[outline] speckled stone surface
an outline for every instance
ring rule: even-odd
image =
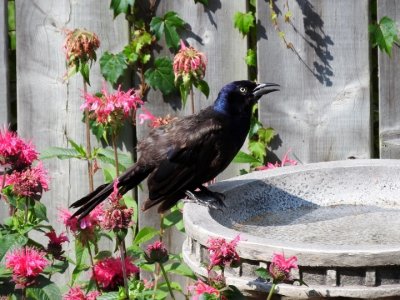
[[[207,252],[205,246],[209,237],[224,237],[231,240],[239,233],[242,239],[237,249],[243,261],[241,269],[228,272],[228,281],[235,282],[245,290],[268,290],[268,284],[257,281],[254,271],[257,267],[268,262],[274,252],[284,252],[286,256],[297,255],[300,267],[298,275],[308,283],[309,287],[280,285],[280,294],[300,299],[309,298],[316,293],[322,297],[330,295],[359,298],[375,298],[389,296],[400,296],[400,160],[348,160],[304,165],[257,172],[218,183],[210,188],[215,191],[222,192],[226,195],[225,203],[227,207],[222,211],[214,210],[192,203],[186,203],[184,209],[184,219],[188,239],[184,246],[184,256],[187,263],[198,273],[202,273],[201,264],[207,261]]]

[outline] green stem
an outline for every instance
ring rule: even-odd
[[[192,114],[196,113],[195,112],[195,108],[194,97],[193,87],[194,86],[190,85],[190,94],[191,102]]]
[[[88,173],[89,187],[89,192],[92,192],[94,189],[93,170],[91,158],[91,145],[90,132],[89,115],[89,111],[87,107],[84,112],[85,116],[86,146],[86,156]],[[83,84],[84,94],[88,93],[87,92],[87,84],[85,80],[83,78]]]
[[[97,290],[100,291],[100,288],[95,276],[94,275],[94,261],[92,253],[90,246],[90,245],[91,244],[87,243],[88,252],[89,254],[90,260],[93,276]]]
[[[126,258],[125,251],[125,242],[123,239],[119,244],[120,253],[121,261],[123,276],[124,286],[127,299],[129,299],[129,290],[128,285],[127,272],[125,262],[125,256]]]
[[[267,300],[271,300],[275,291],[276,287],[276,283],[272,283],[272,285],[268,295]]]
[[[171,298],[175,300],[175,297],[172,290],[169,280],[163,265],[162,263],[159,263],[160,268],[166,283],[169,290],[169,292],[171,296]]]
[[[112,143],[114,154],[115,163],[116,175],[118,178],[119,174],[119,168],[118,151],[116,141],[116,135],[113,131],[112,136]]]

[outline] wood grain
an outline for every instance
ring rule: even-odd
[[[310,1],[306,0],[290,1],[290,10],[293,14],[290,23],[285,23],[282,16],[287,12],[280,1],[276,1],[279,25],[288,43],[292,44],[293,49],[288,49],[271,23],[270,12],[267,0],[257,0],[259,21],[258,36],[258,68],[260,81],[275,82],[281,85],[281,91],[273,94],[261,102],[261,118],[265,125],[273,127],[280,136],[274,143],[274,154],[280,157],[290,149],[303,163],[345,159],[350,157],[367,158],[371,156],[370,80],[370,70],[368,34],[368,0]]]
[[[400,55],[399,47],[394,45],[392,49],[392,53],[391,57],[379,50],[378,53],[378,58],[379,98],[379,128],[380,154],[381,158],[392,158],[396,159],[400,158],[400,103],[399,99],[400,91],[400,85],[398,81],[400,74],[400,67],[397,62],[398,62]],[[392,18],[397,24],[400,22],[400,5],[398,1],[390,0],[377,2],[378,14],[378,20],[385,16]]]
[[[8,61],[8,43],[7,6],[7,1],[1,1],[0,6],[0,124],[8,124],[10,120],[9,119],[9,84]]]
[[[128,40],[127,25],[122,17],[114,21],[112,12],[107,1],[85,1],[47,0],[25,1],[17,0],[16,4],[17,34],[17,60],[18,126],[20,135],[33,141],[39,152],[52,146],[69,147],[68,138],[84,145],[85,133],[80,106],[82,102],[83,81],[80,75],[73,76],[67,83],[63,79],[66,71],[64,54],[62,48],[64,40],[63,29],[85,28],[90,31],[97,33],[101,42],[101,47],[97,53],[99,58],[104,50],[120,51]],[[65,231],[64,225],[57,221],[57,213],[60,208],[65,208],[88,192],[87,168],[85,161],[51,159],[43,161],[51,176],[50,191],[44,194],[42,201],[46,205],[50,221],[54,226],[57,232]],[[98,63],[91,70],[91,86],[88,91],[94,93],[100,90],[103,81],[99,71]],[[95,185],[103,182],[101,174],[97,174]],[[66,283],[70,274],[59,280]],[[93,145],[96,141],[92,136]]]

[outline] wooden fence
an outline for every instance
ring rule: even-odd
[[[280,92],[267,97],[260,103],[260,117],[265,126],[273,127],[280,136],[274,143],[272,155],[280,156],[289,149],[302,163],[353,158],[368,158],[374,156],[372,148],[375,135],[379,135],[381,158],[398,158],[400,154],[400,104],[396,97],[400,93],[398,47],[394,47],[392,57],[379,53],[378,61],[378,74],[372,74],[372,57],[368,37],[368,25],[370,21],[370,0],[287,0],[293,15],[290,23],[280,22],[279,26],[291,48],[287,48],[271,23],[268,0],[257,0],[257,26],[258,80],[279,83],[282,87]],[[114,20],[108,1],[89,0],[81,1],[57,0],[16,0],[17,72],[17,116],[18,132],[22,137],[32,140],[40,151],[52,146],[68,147],[67,137],[84,144],[84,127],[80,110],[82,82],[79,76],[73,77],[68,83],[62,82],[65,71],[65,58],[62,49],[64,28],[85,28],[98,34],[102,43],[99,58],[104,51],[119,52],[128,41],[128,25],[121,15]],[[208,100],[196,93],[196,111],[212,103],[222,85],[230,81],[249,78],[245,58],[248,43],[233,26],[233,16],[236,11],[246,12],[247,0],[211,0],[207,8],[188,0],[158,0],[157,14],[161,16],[168,10],[174,10],[191,25],[192,34],[187,36],[187,41],[205,53],[209,60],[206,77],[211,89]],[[43,201],[48,208],[50,220],[59,231],[64,230],[56,219],[57,209],[68,205],[87,192],[85,163],[77,160],[63,161],[53,159],[44,162],[51,176],[51,190],[45,194]],[[0,125],[9,123],[9,94],[7,54],[7,1],[0,1]],[[148,96],[148,108],[156,115],[186,115],[189,111],[177,110],[165,103],[158,92],[151,91]],[[378,1],[378,19],[385,15],[400,21],[400,3],[395,0]],[[379,132],[372,129],[374,95],[373,90],[379,88]],[[140,215],[140,225],[158,225],[159,219],[155,210]],[[166,238],[174,252],[179,252],[183,238],[180,233],[173,232]],[[95,92],[101,88],[102,80],[97,64],[93,68],[90,91]],[[120,148],[127,151],[133,151],[129,129]],[[221,178],[238,175],[238,165],[231,165]],[[281,14],[285,12],[285,1],[274,0],[275,10]],[[147,133],[148,128],[141,126],[137,133],[139,139]],[[373,77],[379,74],[379,86],[374,86]],[[147,190],[140,192],[140,200],[145,199]],[[6,215],[3,209],[0,215]]]

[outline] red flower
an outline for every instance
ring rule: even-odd
[[[16,249],[11,252],[6,254],[6,268],[12,269],[13,276],[13,280],[16,284],[16,288],[22,288],[27,286],[33,283],[35,279],[43,270],[49,263],[45,258],[45,253],[30,247],[24,247],[26,248]]]
[[[213,266],[217,266],[224,267],[228,265],[234,267],[239,263],[240,259],[238,254],[236,251],[236,247],[240,239],[239,234],[235,239],[228,243],[224,238],[210,238],[208,242],[208,247],[210,262],[210,270]]]
[[[71,288],[68,292],[68,293],[63,296],[63,300],[96,300],[97,296],[99,296],[101,295],[99,291],[92,291],[88,293],[87,292],[86,296],[82,289],[78,286],[79,287],[71,287]]]
[[[196,79],[202,79],[205,74],[207,62],[207,59],[204,53],[200,52],[192,46],[187,47],[181,39],[181,47],[178,53],[174,56],[173,66],[175,77],[175,82],[182,78],[184,85],[189,81],[192,76]]]
[[[4,130],[0,130],[0,165],[9,165],[10,168],[17,170],[22,170],[30,166],[34,160],[38,159],[38,154],[32,144],[28,143],[23,140],[14,132],[10,131],[6,128],[2,129]]]
[[[147,246],[146,251],[146,258],[149,263],[155,263],[153,262],[163,263],[167,262],[169,258],[168,252],[164,245],[161,241],[155,241],[154,243]]]
[[[110,257],[112,258],[107,258],[99,261],[95,264],[94,269],[94,273],[93,275],[95,279],[99,284],[103,288],[108,290],[113,289],[123,284],[123,276],[121,260],[118,258],[114,258]],[[125,257],[125,265],[127,273],[127,276],[134,274],[139,272],[139,269],[132,263],[132,259],[129,257]]]
[[[47,171],[43,167],[41,162],[35,167],[27,169],[23,171],[15,171],[6,177],[5,186],[12,185],[13,187],[13,193],[18,196],[23,197],[32,197],[39,200],[44,189],[46,192],[48,189],[48,180]]]
[[[291,278],[290,273],[292,269],[296,269],[298,268],[297,263],[297,257],[293,256],[287,259],[285,259],[284,254],[275,253],[270,264],[269,268],[269,272],[275,283],[276,282],[281,282],[291,280]]]
[[[188,286],[188,290],[191,292],[192,296],[191,300],[198,300],[203,298],[201,297],[199,297],[205,294],[214,295],[217,297],[220,297],[220,293],[217,289],[213,287],[208,285],[200,280],[198,280],[194,285]]]
[[[69,240],[65,233],[61,233],[58,237],[54,230],[51,231],[45,234],[49,239],[49,242],[47,248],[48,253],[52,254],[55,258],[60,260],[64,259],[60,256],[65,252],[62,249],[62,243],[67,242],[69,242]]]
[[[87,93],[84,95],[85,101],[81,107],[81,110],[88,109],[89,113],[89,117],[104,125],[112,125],[117,126],[121,125],[122,121],[129,116],[131,111],[136,109],[145,102],[139,97],[139,92],[132,89],[125,92],[121,90],[121,85],[113,94],[109,94],[104,84],[100,96]]]

